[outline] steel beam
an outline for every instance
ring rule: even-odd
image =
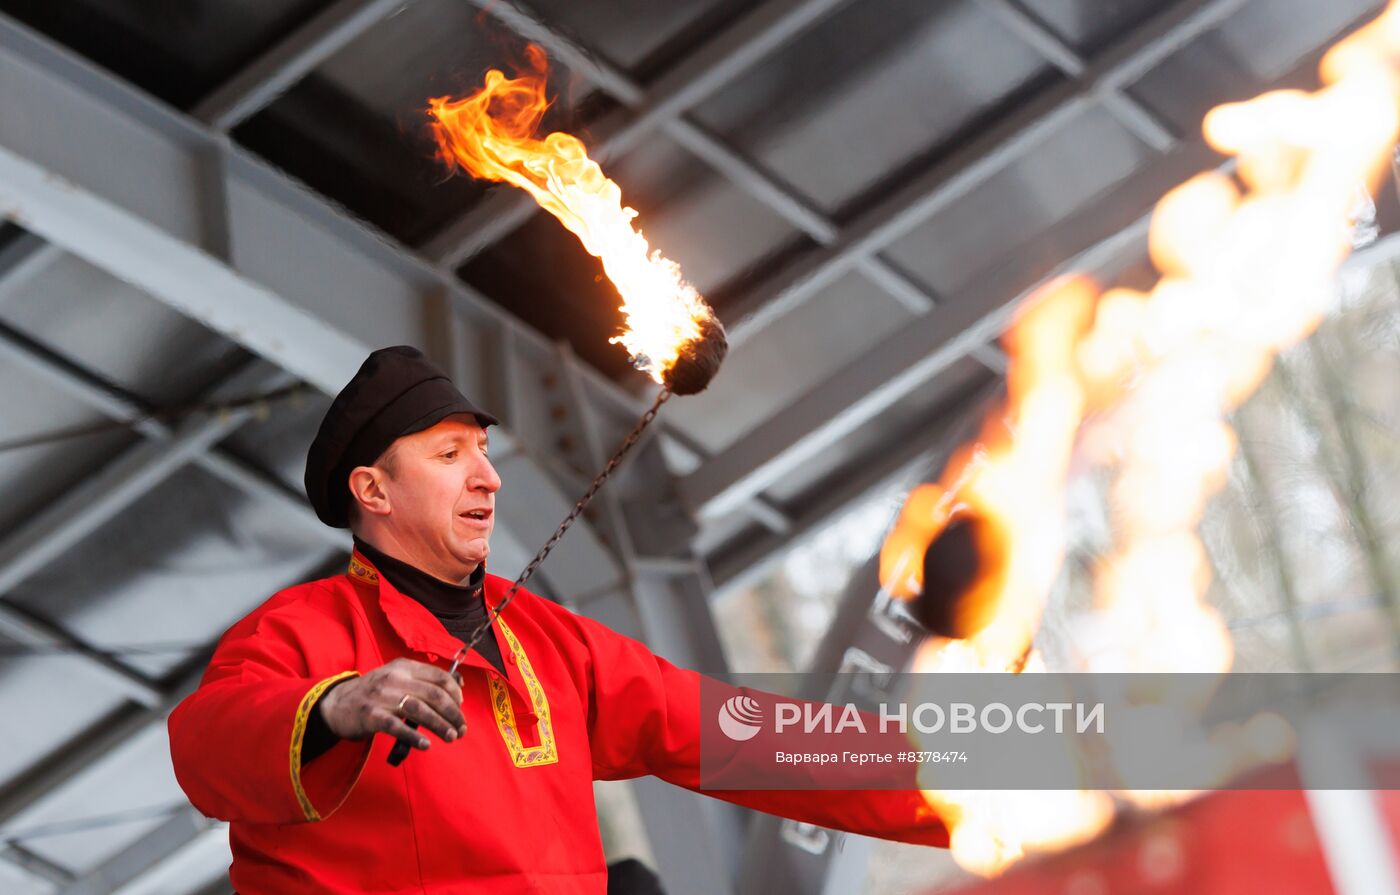
[[[337,392],[373,346],[403,342],[428,346],[437,342],[442,324],[432,306],[446,302],[473,358],[495,358],[495,346],[509,333],[526,371],[553,358],[553,346],[546,338],[467,285],[392,244],[241,149],[228,145],[226,137],[173,111],[9,19],[0,16],[0,72],[7,86],[0,115],[0,208],[35,231],[329,393]],[[590,368],[583,374],[609,414],[627,416],[640,412],[637,400]],[[226,260],[205,252],[209,195],[222,195],[231,252]],[[547,493],[529,532],[552,525],[542,518],[571,500],[528,455],[529,480]],[[476,362],[461,385],[469,393],[504,375],[487,361]],[[782,528],[782,511],[761,502],[745,508],[771,528]],[[588,541],[595,557],[607,553],[582,527],[575,540]],[[578,589],[593,587],[606,573],[598,569]],[[208,188],[207,179],[223,178],[221,189]],[[38,126],[63,119],[64,129]],[[211,153],[219,155],[220,165],[207,164]]]
[[[703,514],[723,513],[761,492],[797,465],[893,405],[978,346],[998,338],[1020,301],[1049,276],[1025,284],[996,270],[967,293],[942,306],[816,386],[745,439],[686,477],[681,487]],[[1056,225],[1056,236],[1070,235],[1062,241],[1064,260],[1051,273],[1070,270],[1092,272],[1144,238],[1154,201],[1177,184],[1218,162],[1218,157],[1201,143],[1185,143],[1156,163]],[[1105,82],[1129,81],[1189,40],[1192,34],[1217,23],[1235,7],[1230,1],[1176,7],[1168,27],[1160,17],[1128,40],[1139,52],[1128,55],[1122,46],[1100,61]],[[1275,84],[1290,86],[1312,83],[1319,53],[1311,53]],[[1369,19],[1369,12],[1318,42],[1324,48]],[[911,213],[918,199],[908,198],[886,211],[895,216]],[[862,226],[868,235],[882,232],[884,226],[873,220]],[[829,408],[845,408],[834,415]]]
[[[667,528],[667,499],[656,484],[670,479],[653,437],[637,444],[598,498],[603,527],[623,557],[628,576],[616,599],[605,604],[595,601],[582,608],[591,614],[604,615],[609,626],[645,640],[659,654],[680,665],[722,673],[727,667],[710,607],[708,581],[686,538],[666,538],[675,541],[673,554],[657,560],[639,555],[640,528],[653,533]],[[743,821],[733,808],[654,780],[631,783],[651,849],[668,892],[684,895],[719,895],[733,891],[731,869],[736,864]],[[561,366],[575,406],[582,410],[576,424],[592,468],[602,468],[620,435],[600,419],[587,397],[579,363],[565,344],[560,346]],[[640,502],[638,515],[629,515],[623,501],[627,480],[640,474],[651,499]]]
[[[240,149],[228,146],[220,167],[202,163],[209,150],[226,146],[227,138],[172,111],[10,20],[0,20],[0,76],[7,83],[0,116],[0,206],[28,228],[131,284],[327,393],[336,393],[374,346],[399,342],[432,345],[441,324],[430,306],[447,301],[475,359],[492,358],[492,344],[507,328],[513,331],[527,367],[553,350],[541,337],[456,281],[394,247]],[[531,542],[547,533],[572,502],[572,495],[525,451],[510,456],[507,480],[519,499],[503,503],[499,535]],[[572,558],[553,578],[566,590],[588,590],[616,577],[617,566],[609,550],[582,524],[562,551]],[[223,177],[233,254],[227,262],[200,250],[203,183],[209,177]],[[492,374],[484,359],[462,386],[469,392]],[[40,119],[61,125],[36,127]]]
[[[158,703],[151,706],[126,706],[96,723],[86,732],[0,790],[0,826],[7,823],[64,785],[75,776],[155,723],[162,723],[171,710],[196,687],[203,673],[202,660],[199,669],[185,675],[170,689],[163,692]]]
[[[769,0],[690,54],[647,88],[646,96],[623,102],[632,108],[607,116],[589,128],[594,137],[590,150],[595,157],[624,153],[658,128],[705,100],[778,48],[831,14],[851,0]],[[457,220],[449,223],[423,246],[425,254],[446,267],[455,267],[520,226],[537,209],[533,202],[516,190],[499,191]]]
[[[832,244],[840,233],[838,225],[807,198],[779,181],[718,136],[681,113],[662,121],[658,127],[678,144],[729,179],[742,190],[822,246]],[[476,0],[483,9],[521,36],[539,44],[572,71],[579,73],[628,108],[643,109],[648,101],[648,91],[627,74],[596,53],[542,22],[538,15],[519,3]],[[936,305],[936,296],[879,256],[863,258],[859,266],[862,272],[912,312],[923,313]]]
[[[169,424],[148,417],[148,410],[133,398],[0,323],[0,356],[69,394],[94,410],[114,420],[130,422],[132,430],[155,441],[168,441],[174,436]],[[345,534],[322,524],[302,496],[283,482],[218,446],[193,457],[191,463],[242,492],[275,506],[302,526],[308,535],[323,542],[329,547],[345,548]]]
[[[0,859],[32,876],[52,884],[56,890],[72,882],[75,876],[69,871],[16,842],[12,842],[0,847]]]
[[[156,685],[140,673],[74,637],[58,626],[34,616],[6,603],[0,603],[0,632],[15,642],[40,652],[52,650],[68,655],[98,671],[121,694],[134,702],[149,707],[159,703],[161,695]]]
[[[32,233],[24,232],[0,250],[0,305],[19,289],[27,285],[62,256],[62,250]]]
[[[800,465],[928,383],[969,352],[999,336],[1022,299],[1042,280],[1025,281],[1024,277],[997,271],[968,292],[909,326],[809,389],[805,394],[683,480],[682,489],[705,516],[721,515],[771,486]],[[1057,234],[1074,234],[1060,269],[1094,270],[1145,236],[1149,209],[1164,190],[1208,166],[1213,155],[1197,144],[1170,155],[1141,175],[1057,225]]]
[[[259,112],[314,69],[404,4],[405,0],[337,0],[301,27],[287,35],[247,67],[215,90],[193,110],[192,115],[219,130],[227,131]]]
[[[206,818],[192,807],[188,806],[175,812],[159,826],[91,871],[59,890],[59,895],[109,895],[148,872],[208,831],[223,826]]]
[[[106,718],[100,720],[37,766],[29,770],[0,791],[0,826],[6,824],[65,785],[76,776],[154,724],[163,724],[171,711],[196,688],[203,675],[207,659],[207,654],[194,660],[169,688],[161,691],[159,700],[153,705],[129,705],[118,709]],[[173,855],[200,835],[198,825],[188,825],[178,830],[168,830],[156,857]],[[327,572],[325,557],[317,557],[297,579]],[[105,863],[90,874],[89,878],[100,878],[114,867]],[[112,859],[119,867],[132,856],[125,852]]]
[[[980,0],[981,4],[1001,19],[1005,25],[1055,67],[1070,78],[1080,78],[1090,67],[1091,63],[1018,0]],[[1119,87],[1108,87],[1101,91],[1098,99],[1121,124],[1156,151],[1164,153],[1171,150],[1179,140],[1172,127],[1152,110]]]
[[[738,303],[728,327],[731,346],[739,345],[838,279],[864,258],[880,251],[981,184],[1061,128],[1103,93],[1129,84],[1195,38],[1219,25],[1242,6],[1246,0],[1182,0],[1137,28],[1101,54],[1079,76],[1045,92],[994,125],[851,222],[833,243],[800,259],[757,286]]]
[[[20,530],[0,542],[0,593],[4,593],[72,548],[138,499],[255,414],[255,408],[246,407],[214,415],[202,415],[180,424],[166,442],[144,442],[129,449],[47,506]],[[216,391],[225,398],[255,393],[276,380],[264,370],[245,369]]]
[[[865,497],[908,475],[915,469],[928,467],[931,457],[946,455],[955,445],[946,444],[950,433],[959,431],[961,422],[980,409],[999,388],[1000,379],[988,373],[978,382],[949,397],[931,417],[901,432],[890,440],[890,445],[850,464],[851,473],[838,475],[835,487],[821,489],[820,497],[796,516],[790,531],[784,535],[744,536],[734,548],[717,552],[707,559],[717,598],[768,575],[774,565],[799,541],[822,528],[834,517]]]
[[[204,415],[184,422],[163,442],[146,441],[128,450],[52,502],[17,531],[0,541],[0,595],[57,559],[171,475],[256,413],[251,407],[212,416]],[[98,671],[127,697],[149,708],[160,703],[161,693],[147,678],[122,663],[81,642],[61,628],[0,601],[0,629],[19,643],[43,649],[59,648]],[[211,398],[241,396],[275,381],[266,369],[245,368],[212,392]]]

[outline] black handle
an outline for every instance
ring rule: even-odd
[[[398,740],[395,744],[390,753],[387,760],[389,765],[396,767],[400,765],[407,758],[413,748],[409,742],[402,740]],[[406,721],[407,726],[412,729],[417,730],[419,726],[417,722],[413,721]]]

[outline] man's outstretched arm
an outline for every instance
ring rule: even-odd
[[[948,845],[948,829],[915,787],[914,770],[909,770],[909,789],[832,790],[787,788],[783,789],[702,790],[700,762],[702,677],[698,673],[677,667],[650,652],[643,644],[551,604],[552,611],[566,614],[592,657],[592,688],[589,724],[595,778],[624,779],[651,774],[677,785],[750,808],[823,827],[892,840],[941,847]]]

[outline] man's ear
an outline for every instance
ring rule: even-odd
[[[387,515],[390,511],[390,500],[384,485],[386,477],[383,471],[375,467],[361,466],[353,469],[348,480],[352,499],[359,505],[361,512],[377,515]]]

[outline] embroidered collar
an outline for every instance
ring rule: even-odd
[[[380,574],[368,557],[356,549],[351,554],[347,574],[352,580],[377,590],[380,606],[392,628],[410,649],[445,658],[453,656],[463,645],[462,641],[448,633],[438,618],[417,600],[398,591],[386,577]],[[483,573],[482,595],[488,612],[494,610],[500,598],[493,587],[485,586]],[[484,659],[474,653],[468,661],[486,664]],[[512,684],[517,684],[512,671]]]

